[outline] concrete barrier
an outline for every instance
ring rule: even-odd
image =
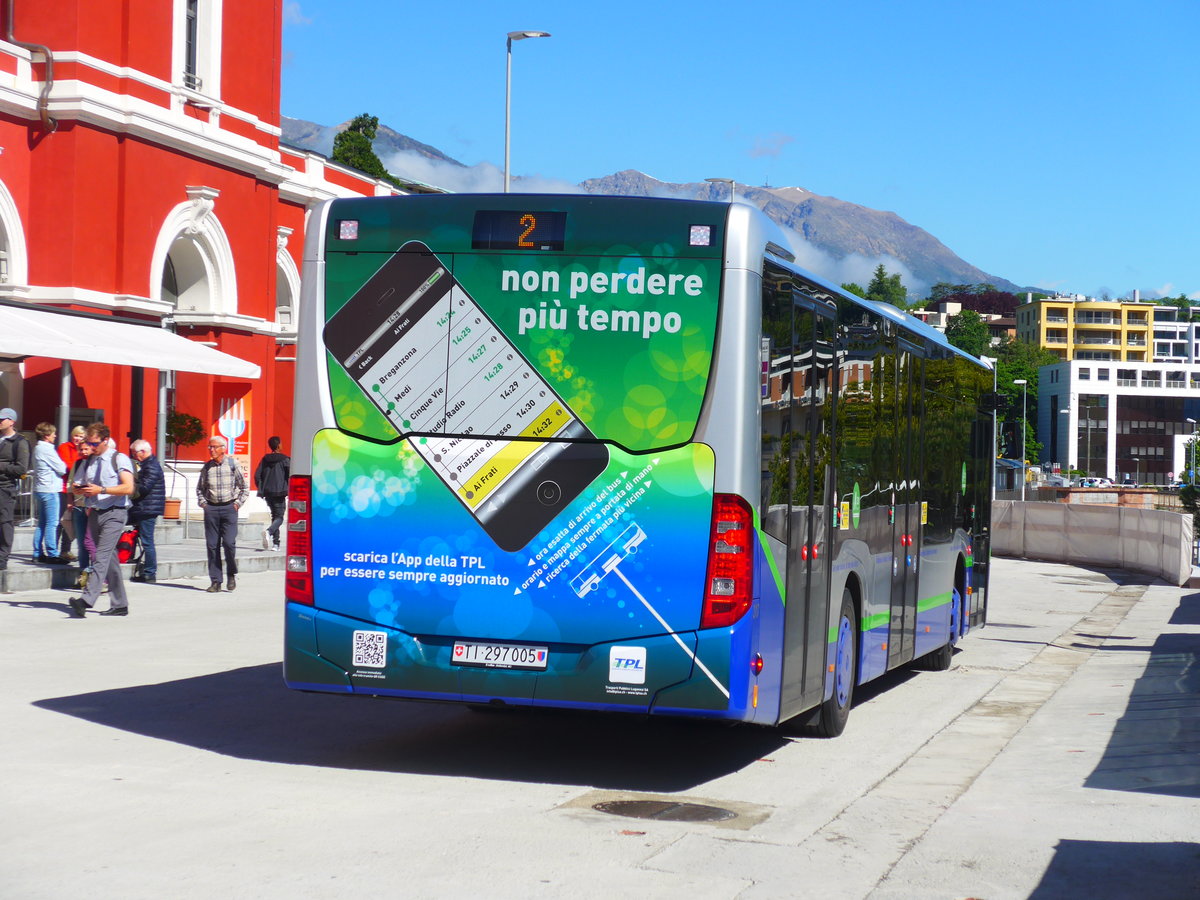
[[[1190,515],[1160,510],[1075,504],[998,501],[993,504],[991,548],[996,555],[1054,561],[1080,565],[1121,568],[1150,574],[1176,585],[1185,585],[1192,571],[1193,521]]]

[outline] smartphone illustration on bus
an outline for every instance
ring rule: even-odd
[[[426,245],[413,240],[398,249],[324,325],[325,346],[359,386],[504,551],[521,550],[607,467],[608,451]]]

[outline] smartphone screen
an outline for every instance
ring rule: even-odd
[[[325,325],[326,347],[402,435],[409,435],[414,447],[503,550],[521,549],[607,466],[608,453],[561,398],[455,279],[447,267],[421,242],[410,242],[401,247]]]

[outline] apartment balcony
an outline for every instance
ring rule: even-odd
[[[1068,317],[1064,315],[1047,315],[1044,322],[1058,324],[1067,324],[1069,321]]]
[[[1078,346],[1082,345],[1087,346],[1097,345],[1110,346],[1118,346],[1120,343],[1120,339],[1112,335],[1077,335],[1074,340],[1074,344]]]
[[[1126,339],[1126,344],[1131,347],[1147,347],[1147,340],[1144,336],[1140,337],[1129,335]]]
[[[1111,315],[1092,314],[1085,316],[1082,314],[1077,314],[1075,320],[1076,327],[1105,327],[1112,328],[1121,325],[1119,318]]]

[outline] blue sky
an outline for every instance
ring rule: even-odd
[[[632,168],[673,183],[723,176],[753,185],[795,186],[899,215],[933,234],[966,261],[1017,284],[1096,295],[1200,295],[1200,61],[1200,2],[1185,0],[972,3],[860,0],[851,3],[781,2],[514,2],[413,3],[378,0],[285,0],[282,113],[331,126],[364,112],[478,170],[480,187],[495,187],[503,156],[506,32],[521,29],[550,31],[553,37],[514,43],[511,172],[572,183]]]

